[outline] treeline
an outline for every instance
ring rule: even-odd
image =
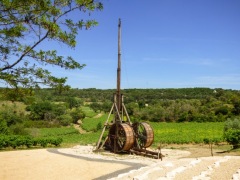
[[[235,94],[239,95],[239,91],[233,90],[216,89],[204,88],[184,88],[174,89],[168,88],[170,89],[126,89],[120,90],[125,97],[125,103],[128,103],[142,100],[147,103],[151,103],[157,100],[162,100],[160,99],[166,100],[166,99],[170,100],[183,99],[201,99],[211,97],[217,97],[221,96],[226,93]],[[95,102],[103,102],[107,100],[112,101],[114,93],[117,91],[113,89],[105,89],[107,90],[100,89],[90,88],[88,89],[70,89],[59,94],[57,90],[51,89],[42,89],[35,91],[36,95],[42,98],[55,101],[64,100],[65,96],[72,97],[77,97],[83,99],[84,101]]]
[[[229,118],[240,117],[240,91],[236,90],[213,89],[207,88],[181,88],[179,89],[125,89],[121,91],[124,96],[124,102],[133,121],[137,121],[141,120],[159,122],[216,122],[225,121]],[[25,103],[29,112],[28,117],[33,120],[56,120],[63,125],[67,125],[72,122],[76,122],[78,118],[84,119],[84,113],[80,110],[83,105],[91,107],[94,111],[103,111],[107,113],[110,109],[112,104],[114,94],[117,90],[111,89],[104,90],[100,89],[91,88],[89,89],[70,89],[60,93],[54,89],[40,89],[32,91],[32,95],[24,96],[18,96],[17,100]],[[10,100],[15,97],[17,93],[12,93],[15,96],[11,97],[11,93],[10,94],[4,98]],[[5,89],[1,89],[2,93]]]
[[[125,89],[121,91],[124,96],[124,102],[127,108],[129,114],[133,120],[144,120],[158,122],[188,122],[192,121],[199,122],[218,122],[227,120],[229,118],[234,118],[240,116],[240,91],[236,90],[231,90],[203,88],[182,88],[178,89]],[[47,100],[54,101],[62,101],[66,102],[71,98],[81,99],[85,104],[89,104],[90,107],[96,111],[101,111],[108,112],[111,107],[114,93],[117,92],[113,89],[109,89],[105,90],[92,88],[90,89],[71,89],[60,94],[53,89],[43,89],[36,92],[36,97]]]

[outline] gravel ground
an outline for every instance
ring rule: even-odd
[[[163,149],[161,154],[165,155],[162,161],[133,155],[118,155],[106,152],[94,153],[92,152],[93,148],[92,146],[76,146],[72,148],[58,149],[19,150],[17,151],[8,151],[0,152],[0,179],[5,180],[46,179],[69,179],[82,179],[86,180],[91,179],[133,179],[137,180],[146,179],[199,179],[240,179],[240,156],[225,156],[203,157],[193,157],[189,151],[184,151],[173,149]]]

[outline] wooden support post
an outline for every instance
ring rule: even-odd
[[[114,104],[113,104],[107,118],[106,123],[105,121],[104,127],[101,134],[96,146],[96,149],[95,150],[99,149],[100,142],[102,141],[102,137],[108,124],[109,119],[114,107]]]

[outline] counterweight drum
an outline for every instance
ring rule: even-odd
[[[133,147],[135,138],[134,135],[133,128],[132,130],[131,126],[125,123],[114,123],[110,128],[109,132],[108,137],[109,142],[108,142],[112,151],[116,152],[127,151],[131,149]]]
[[[139,122],[141,123],[133,123],[133,125],[132,126],[135,133],[136,139],[135,146],[139,146],[139,148],[146,148],[151,146],[153,142],[154,138],[154,133],[152,128],[148,123],[144,122]]]

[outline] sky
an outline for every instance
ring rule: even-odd
[[[110,89],[116,88],[118,43],[118,19],[121,18],[122,24],[121,54],[122,66],[121,89],[138,88],[188,88],[199,87],[233,89],[240,90],[240,0],[129,0],[103,0],[104,10],[94,12],[88,17],[97,20],[99,25],[88,30],[84,30],[80,31],[77,37],[77,45],[75,49],[69,49],[63,46],[58,49],[59,54],[72,55],[77,61],[87,65],[82,70],[66,71],[57,69],[52,69],[53,74],[59,76],[68,77],[67,83],[73,88],[87,88]],[[85,14],[73,15],[73,18],[79,18],[86,17]]]

